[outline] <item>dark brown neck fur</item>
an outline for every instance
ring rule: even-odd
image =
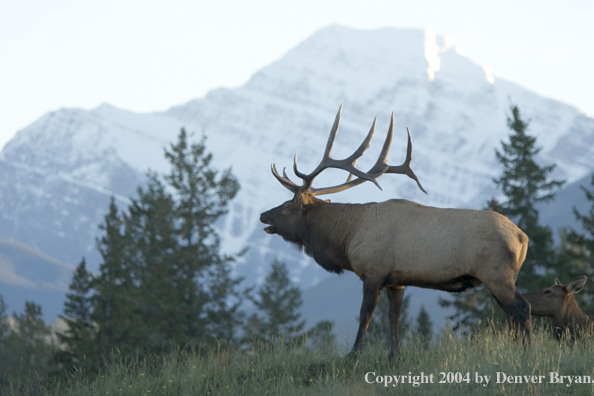
[[[345,270],[354,271],[347,257],[347,248],[352,234],[353,224],[357,224],[357,218],[360,212],[359,205],[334,204],[317,200],[305,207],[306,227],[304,231],[301,245],[305,248],[305,252],[310,256],[322,267],[328,271],[340,274]]]

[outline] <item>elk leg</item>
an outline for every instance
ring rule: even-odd
[[[388,314],[391,330],[390,343],[389,360],[393,361],[394,357],[399,357],[399,320],[405,287],[401,286],[387,288],[387,294],[389,302],[389,310]]]
[[[517,335],[521,330],[529,339],[531,331],[531,324],[530,305],[526,299],[521,294],[515,285],[513,285],[513,297],[509,298],[505,298],[500,294],[498,296],[493,293],[497,301],[506,314]],[[504,296],[509,296],[509,293]]]
[[[514,319],[517,326],[519,323],[519,330],[523,331],[528,338],[529,339],[531,331],[531,309],[530,305],[526,299],[522,295],[516,287],[515,288],[514,299],[513,303],[508,306],[511,315]]]
[[[382,283],[369,279],[365,279],[363,282],[363,300],[360,312],[359,321],[359,327],[354,346],[351,354],[356,355],[363,346],[366,331],[371,320],[373,313],[381,295]]]
[[[494,298],[497,303],[504,313],[506,317],[507,322],[510,329],[511,331],[513,328],[513,319],[511,314],[507,307],[499,301],[495,295],[493,295]]]

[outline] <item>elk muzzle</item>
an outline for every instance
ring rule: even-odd
[[[274,234],[277,232],[273,224],[272,226],[272,221],[270,213],[270,209],[269,211],[262,213],[260,217],[260,221],[265,224],[270,224],[269,226],[264,228],[264,231],[269,234]]]

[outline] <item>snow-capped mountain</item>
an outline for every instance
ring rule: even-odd
[[[250,285],[262,278],[274,256],[288,263],[293,277],[306,289],[328,276],[318,265],[274,235],[263,233],[258,214],[292,197],[270,173],[270,164],[291,169],[293,154],[297,152],[300,170],[310,172],[321,158],[337,109],[343,104],[342,119],[332,156],[341,159],[351,154],[363,140],[377,114],[378,122],[374,141],[357,166],[365,171],[376,161],[393,111],[395,119],[395,133],[388,163],[400,164],[406,155],[406,126],[411,130],[413,146],[412,166],[429,195],[423,194],[412,180],[400,175],[385,175],[379,179],[383,191],[368,183],[328,198],[343,202],[364,202],[403,198],[434,206],[479,208],[496,192],[491,179],[501,172],[493,151],[509,133],[505,120],[511,103],[518,105],[542,149],[539,159],[543,164],[557,163],[554,177],[573,182],[594,171],[594,120],[575,108],[540,96],[491,74],[489,70],[470,61],[452,39],[423,30],[391,29],[362,31],[333,25],[321,30],[274,63],[255,74],[245,86],[234,89],[216,89],[204,97],[159,113],[137,114],[104,104],[94,110],[62,109],[48,114],[18,133],[0,154],[0,238],[25,244],[58,260],[75,266],[84,255],[91,270],[97,268],[99,261],[94,242],[112,194],[124,205],[144,179],[147,170],[167,171],[162,149],[175,139],[182,125],[198,139],[204,133],[208,150],[214,154],[214,165],[220,170],[231,167],[242,188],[218,228],[226,251],[232,253],[249,246],[249,252],[236,264],[236,270]],[[345,172],[330,169],[315,180],[316,187],[344,182]]]

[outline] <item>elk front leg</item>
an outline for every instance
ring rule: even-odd
[[[365,279],[363,282],[363,300],[360,312],[359,322],[359,327],[354,346],[352,351],[352,355],[355,355],[359,352],[363,345],[366,332],[376,306],[379,300],[381,293],[382,283],[369,279]]]
[[[389,302],[389,309],[388,316],[391,330],[390,343],[389,360],[393,361],[394,357],[399,357],[399,320],[405,287],[401,286],[387,287],[387,294]]]

